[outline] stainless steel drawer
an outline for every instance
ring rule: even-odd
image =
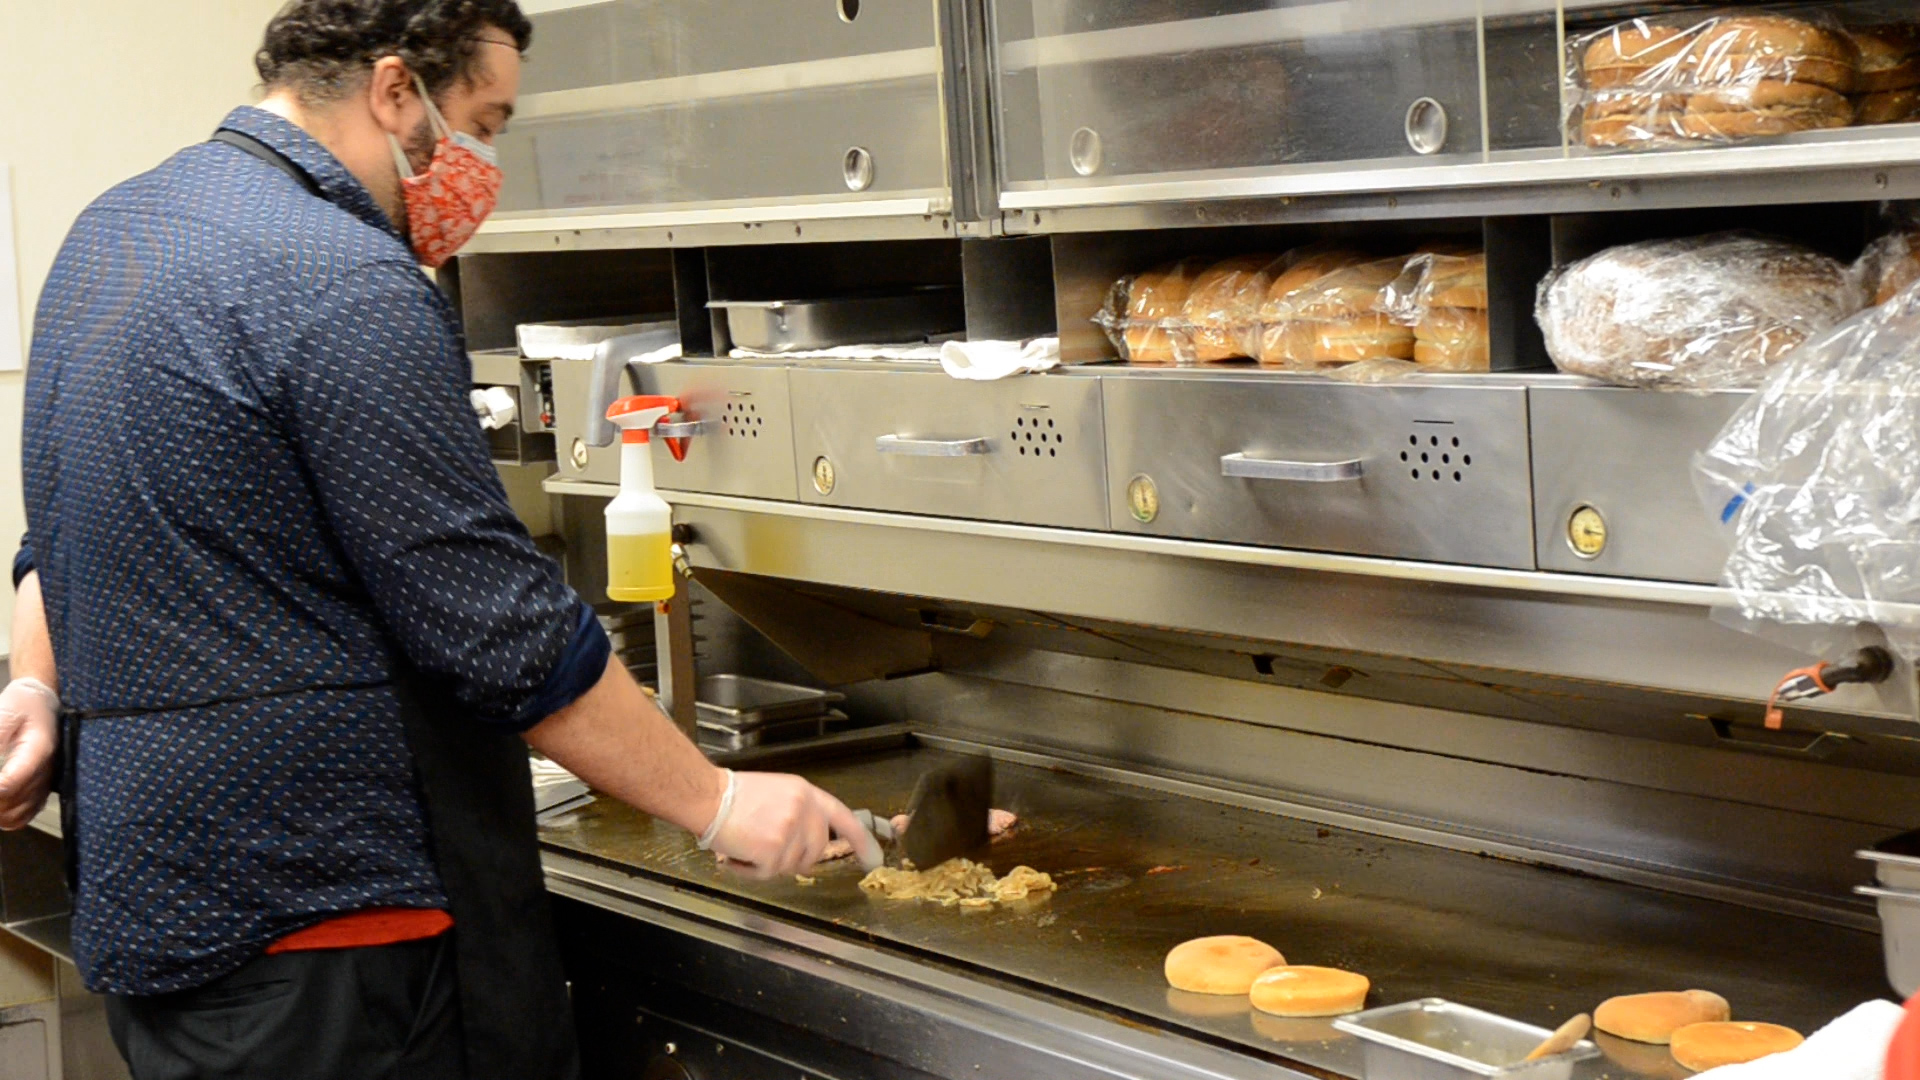
[[[658,486],[664,490],[692,491],[791,501],[796,499],[794,454],[786,368],[723,362],[681,362],[649,366],[622,387],[621,393],[662,394],[679,398],[685,406],[684,420],[703,423],[703,430],[690,441],[685,461],[675,461],[663,441],[654,440],[652,454]],[[590,382],[590,362],[557,361],[553,364],[560,452],[560,473],[569,479],[618,483],[620,444],[588,448],[581,429]]]
[[[1107,524],[1103,436],[1098,379],[1064,375],[1021,378],[989,383],[959,382],[938,371],[795,369],[791,371],[797,477],[802,501],[949,517],[1104,530]]]
[[[1596,386],[1532,389],[1530,393],[1539,561],[1542,570],[1717,584],[1729,549],[1730,530],[1715,524],[1695,493],[1691,475],[1692,455],[1706,448],[1748,395],[1740,391],[1705,394],[1672,393]],[[1576,513],[1584,508],[1582,538],[1573,536]],[[1597,546],[1591,528],[1596,517],[1603,531]],[[1583,555],[1575,546],[1600,547],[1597,554]]]
[[[1342,385],[1323,380],[1193,375],[1105,378],[1111,520],[1116,531],[1333,552],[1512,568],[1534,567],[1526,392],[1523,387],[1423,387]]]

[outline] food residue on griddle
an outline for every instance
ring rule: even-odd
[[[1050,894],[1058,887],[1050,876],[1026,866],[1019,866],[1004,877],[997,877],[989,867],[964,859],[954,859],[928,870],[882,867],[871,872],[859,883],[863,890],[888,900],[929,900],[945,906],[983,907]]]

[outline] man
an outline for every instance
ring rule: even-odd
[[[467,401],[467,361],[454,312],[419,269],[443,263],[480,225],[500,185],[490,145],[511,117],[530,25],[512,0],[294,0],[270,25],[257,62],[268,96],[229,115],[215,137],[103,196],[80,217],[53,267],[36,317],[23,452],[30,538],[16,564],[15,682],[0,697],[0,825],[19,827],[41,807],[64,745],[63,809],[74,885],[74,956],[89,987],[108,995],[112,1031],[136,1078],[567,1077],[577,1068],[534,841],[525,747],[530,744],[607,793],[701,836],[702,843],[763,878],[811,867],[833,832],[872,845],[844,805],[795,777],[727,773],[711,766],[611,658],[606,635],[512,515]]]

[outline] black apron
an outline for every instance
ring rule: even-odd
[[[579,1059],[569,998],[540,859],[528,749],[521,737],[470,718],[410,671],[394,681],[429,829],[433,857],[454,921],[454,944],[468,1076],[475,1080],[572,1080],[579,1075]],[[94,714],[63,713],[58,784],[69,888],[77,891],[79,868],[77,783],[81,726],[132,713]],[[223,129],[213,137],[273,164],[319,197],[318,185],[292,161],[249,136]],[[304,691],[371,688],[365,685],[296,687],[257,699]]]

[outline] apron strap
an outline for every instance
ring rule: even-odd
[[[237,148],[273,166],[291,177],[316,198],[325,198],[318,183],[303,169],[278,151],[251,136],[228,129],[220,129],[209,140]]]

